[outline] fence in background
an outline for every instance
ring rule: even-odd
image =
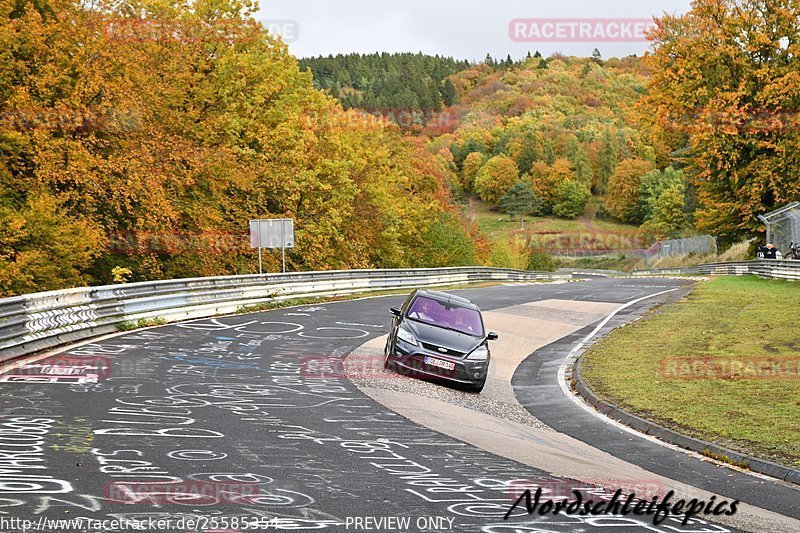
[[[768,242],[774,245],[786,258],[791,250],[791,244],[800,242],[800,203],[793,203],[778,211],[774,216],[766,215],[762,220],[768,220],[768,234],[767,238]]]
[[[700,255],[708,255],[717,253],[717,243],[715,237],[708,235],[679,239],[660,241],[656,243],[644,253],[647,264],[652,260],[670,256],[683,256],[691,254]]]
[[[326,297],[386,290],[445,285],[457,285],[491,281],[506,281],[519,282],[549,279],[568,279],[572,275],[563,273],[554,274],[480,267],[433,269],[340,271],[205,278],[161,281],[64,290],[0,299],[0,363],[63,345],[118,331],[121,324],[157,318],[172,322],[236,313],[241,307],[308,297]]]

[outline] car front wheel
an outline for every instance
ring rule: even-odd
[[[487,378],[487,376],[483,376],[485,377],[478,383],[469,386],[468,390],[471,392],[477,393],[481,393],[485,387]]]
[[[391,359],[391,351],[388,342],[385,348],[385,352],[384,367],[386,369],[390,369],[390,370],[394,368],[394,365]]]

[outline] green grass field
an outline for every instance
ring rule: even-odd
[[[600,249],[623,250],[642,247],[643,242],[639,237],[641,231],[637,227],[611,221],[597,219],[596,215],[603,202],[603,198],[593,197],[583,216],[574,220],[567,220],[554,217],[524,217],[524,229],[520,223],[520,218],[501,213],[476,198],[471,197],[465,215],[476,223],[482,234],[504,251],[493,255],[492,265],[513,268],[524,268],[527,263],[526,244],[530,243],[548,250],[562,251],[567,250],[595,250]],[[587,256],[582,258],[580,252],[574,257],[558,257],[557,266],[567,268],[597,268],[629,270],[637,263],[638,259],[616,253],[597,257]]]
[[[530,234],[549,235],[556,234],[573,235],[594,233],[624,236],[633,236],[639,234],[639,229],[634,226],[595,218],[596,210],[603,202],[602,198],[595,197],[587,208],[586,214],[582,217],[574,220],[567,220],[554,217],[541,217],[525,216],[524,230],[521,226],[519,217],[513,217],[493,209],[488,205],[475,198],[470,198],[470,204],[466,212],[467,217],[473,219],[483,233],[493,241],[507,239],[512,236]]]
[[[800,464],[800,328],[800,284],[749,277],[724,277],[701,284],[686,300],[658,310],[649,317],[617,331],[589,351],[582,365],[582,376],[597,393],[621,407],[683,433],[797,468]],[[768,364],[769,372],[758,373],[761,364]]]

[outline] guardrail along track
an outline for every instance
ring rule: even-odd
[[[708,275],[756,275],[760,277],[772,279],[800,280],[800,261],[790,260],[757,260],[753,261],[704,264],[699,266],[682,268],[654,269],[635,271],[634,274],[679,275],[693,274]]]
[[[0,299],[0,363],[66,344],[114,332],[123,323],[157,318],[172,322],[234,313],[243,306],[308,297],[322,297],[388,290],[430,286],[498,281],[518,282],[570,278],[570,274],[559,273],[553,274],[484,267],[463,267],[434,269],[336,271],[205,278],[161,281],[64,290]]]

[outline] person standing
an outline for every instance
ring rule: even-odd
[[[778,250],[772,244],[768,244],[762,248],[762,251],[764,259],[777,259],[777,254]]]

